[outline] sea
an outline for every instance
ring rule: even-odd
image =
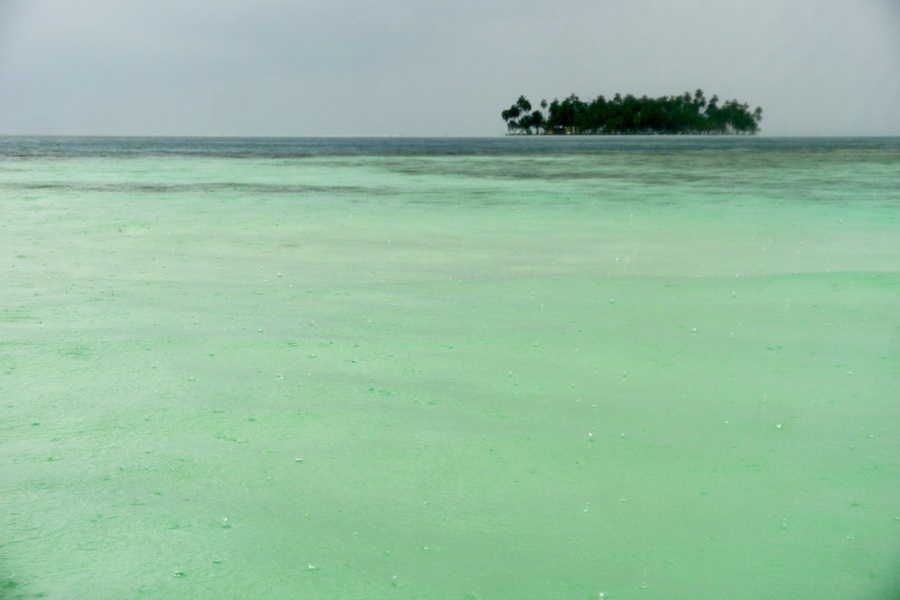
[[[487,138],[152,138],[0,137],[0,599],[624,600],[629,599],[898,598],[900,581],[900,138],[650,137],[515,136]]]

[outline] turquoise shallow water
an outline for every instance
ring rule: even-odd
[[[599,598],[893,598],[900,590],[900,310],[900,143],[890,140],[687,140],[321,140],[4,140],[0,147],[0,383],[2,440],[0,598]]]

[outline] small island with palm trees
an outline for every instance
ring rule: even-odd
[[[748,105],[732,99],[721,104],[717,95],[707,99],[699,88],[692,96],[688,91],[682,95],[654,98],[617,94],[610,100],[601,95],[589,102],[581,101],[575,93],[561,101],[556,99],[549,103],[542,99],[539,109],[534,110],[530,102],[523,95],[508,109],[502,111],[501,116],[506,123],[509,134],[630,135],[665,134],[712,134],[729,135],[758,133],[763,110],[758,107],[751,112]]]

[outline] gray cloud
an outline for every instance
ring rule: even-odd
[[[495,135],[504,130],[498,113],[522,92],[535,100],[577,93],[585,98],[618,92],[656,96],[700,89],[764,107],[763,133],[779,135],[837,134],[900,135],[900,10],[892,0],[697,0],[665,1],[559,0],[555,3],[506,0],[456,1],[266,0],[130,0],[8,0],[0,9],[0,133],[319,135]]]

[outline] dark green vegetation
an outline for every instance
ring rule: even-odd
[[[654,98],[616,95],[609,101],[601,95],[589,102],[581,101],[575,93],[561,101],[555,99],[549,104],[543,99],[540,104],[541,110],[533,110],[530,102],[523,96],[500,114],[512,134],[754,134],[758,132],[763,110],[758,107],[751,112],[748,104],[730,100],[720,105],[718,97],[705,98],[702,90],[698,89],[693,96],[687,91],[683,95]]]

